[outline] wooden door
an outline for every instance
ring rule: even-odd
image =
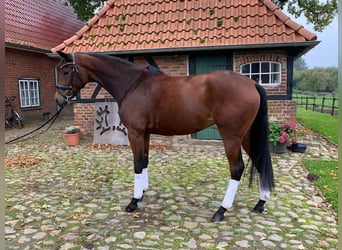
[[[211,71],[225,69],[232,69],[233,65],[232,64],[232,57],[233,56],[224,54],[225,55],[212,55],[196,56],[192,58],[193,62],[193,68],[191,73],[195,73],[195,74],[208,72]],[[198,132],[194,134],[192,134],[192,138],[204,140],[220,140],[222,139],[219,133],[216,125],[213,125],[208,128]]]

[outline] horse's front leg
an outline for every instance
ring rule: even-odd
[[[149,187],[148,176],[148,169],[149,153],[149,152],[150,134],[146,134],[145,132],[144,137],[144,147],[143,164],[143,169],[142,173],[143,183],[143,192],[147,191],[148,187]]]
[[[148,160],[149,136],[150,135],[145,134],[141,135],[133,132],[129,133],[129,138],[134,158],[134,190],[133,197],[131,201],[126,208],[126,212],[132,212],[136,210],[138,206],[138,202],[143,198],[143,192],[147,190],[148,186],[148,174],[147,170]]]

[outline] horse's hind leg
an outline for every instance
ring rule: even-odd
[[[229,181],[228,187],[221,206],[217,211],[212,218],[212,221],[222,221],[224,217],[224,214],[227,209],[231,208],[236,194],[241,177],[245,167],[243,162],[241,148],[241,140],[238,138],[228,140],[223,138],[226,154],[229,162],[230,168],[231,178]]]
[[[124,211],[128,212],[132,212],[136,210],[138,206],[138,202],[143,198],[143,192],[147,190],[148,186],[148,174],[147,170],[148,160],[149,141],[150,135],[146,134],[142,135],[131,132],[129,134],[129,138],[134,158],[134,169],[135,173],[134,178],[134,193],[133,197],[131,201]]]
[[[265,189],[261,187],[261,183],[260,178],[259,176],[259,197],[260,197],[258,202],[255,206],[252,211],[257,213],[261,213],[265,211],[264,205],[266,202],[270,197],[270,191]]]
[[[257,204],[255,206],[252,211],[257,213],[261,213],[265,210],[264,205],[266,202],[270,197],[270,190],[267,190],[261,186],[261,178],[259,175],[259,200]],[[244,149],[249,156],[251,155],[250,152],[249,136],[246,136],[242,144]],[[253,178],[253,177],[254,176],[250,177]]]

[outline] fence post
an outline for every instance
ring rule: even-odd
[[[336,98],[334,97],[333,96],[332,108],[331,115],[334,115],[335,113],[335,102]]]
[[[315,105],[316,107],[315,100],[316,102],[316,97],[314,95],[313,100],[313,106],[312,110],[315,111]]]
[[[321,109],[321,113],[324,113],[324,109],[325,97],[323,97],[322,102]]]

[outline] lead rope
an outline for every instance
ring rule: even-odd
[[[62,110],[63,110],[67,103],[66,103],[47,121],[45,122],[37,128],[25,134],[13,139],[6,142],[5,143],[5,144],[9,144],[15,142],[19,140],[23,141],[34,137],[45,132],[51,128],[51,127],[55,122],[58,116]],[[42,131],[39,133],[27,138],[26,137],[38,131],[44,127],[51,122],[51,124],[45,129],[47,130]]]

